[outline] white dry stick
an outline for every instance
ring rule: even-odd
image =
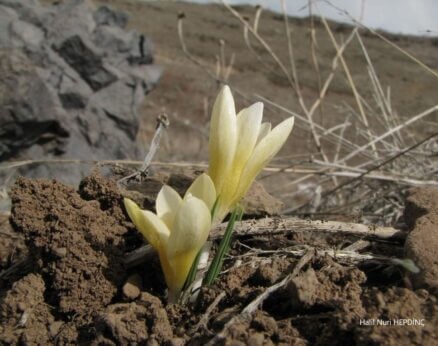
[[[254,236],[280,234],[284,234],[290,232],[305,232],[312,231],[352,235],[371,239],[392,240],[402,240],[406,237],[404,232],[391,227],[382,227],[370,225],[332,221],[318,221],[306,220],[295,218],[265,218],[257,220],[248,220],[240,222],[236,222],[233,233],[235,237]],[[156,253],[150,245],[144,245],[136,250],[125,255],[124,264],[129,268],[144,262],[152,255]],[[222,223],[210,232],[210,240],[222,238],[226,230],[227,223]]]
[[[163,131],[169,126],[169,121],[167,116],[163,113],[157,119],[157,126],[156,131],[152,140],[150,148],[146,155],[141,168],[140,167],[140,171],[145,172],[151,163],[153,158],[158,150]]]
[[[340,160],[339,162],[345,162],[362,152],[369,147],[381,141],[387,137],[397,132],[430,114],[432,114],[438,110],[438,104],[421,113],[411,117],[407,120],[399,125],[391,129],[364,145],[360,147],[356,150],[350,153]]]
[[[147,170],[151,163],[153,158],[158,150],[163,131],[169,126],[169,121],[167,116],[163,113],[157,117],[157,125],[156,130],[149,149],[145,157],[142,165],[139,171],[118,180],[119,185],[120,183],[147,173]]]
[[[246,236],[255,236],[267,234],[275,234],[291,232],[305,232],[312,231],[354,235],[369,238],[386,240],[390,239],[401,240],[405,238],[405,232],[396,229],[391,227],[383,227],[372,225],[333,221],[306,220],[297,218],[264,218],[264,219],[236,222],[234,232],[235,237]],[[210,238],[213,239],[220,238],[224,234],[226,227],[226,223],[222,223],[211,231]]]
[[[210,316],[213,311],[216,307],[226,295],[225,291],[222,291],[214,300],[213,302],[208,308],[202,317],[199,321],[192,329],[190,334],[194,334],[195,333],[202,327],[206,327]]]
[[[269,172],[278,172],[309,175],[319,175],[355,178],[361,176],[361,179],[366,179],[388,181],[414,186],[438,186],[438,181],[434,180],[423,180],[412,178],[398,174],[390,174],[383,172],[370,173],[360,176],[364,173],[344,171],[328,171],[324,168],[278,167],[265,167],[262,171]],[[70,159],[43,159],[39,160],[24,160],[8,162],[0,165],[0,171],[28,165],[47,164],[90,164],[113,165],[117,164],[132,165],[139,165],[143,161],[133,160],[92,160]],[[152,161],[152,164],[157,166],[176,167],[207,168],[209,164],[196,162],[170,162]],[[355,167],[350,167],[351,170],[357,170],[360,166]],[[430,175],[436,171],[429,173]]]

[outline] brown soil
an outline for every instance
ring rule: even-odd
[[[419,274],[412,277],[413,287],[422,287],[430,289],[438,294],[438,259],[437,255],[438,243],[438,198],[438,189],[413,189],[410,194],[405,211],[407,218],[412,229],[406,241],[405,248],[406,256],[412,259],[418,265],[421,270]]]
[[[214,287],[202,289],[196,303],[185,306],[166,305],[165,286],[157,259],[153,258],[146,263],[129,269],[124,267],[125,254],[141,246],[142,239],[127,217],[122,206],[122,196],[113,180],[94,174],[83,180],[78,191],[56,181],[19,178],[12,191],[11,233],[16,237],[24,237],[26,250],[20,250],[23,256],[28,256],[28,266],[1,282],[1,317],[0,344],[64,344],[123,345],[129,344],[166,345],[198,345],[206,343],[223,330],[226,323],[269,287],[280,281],[294,269],[298,260],[282,251],[250,257],[237,263],[238,256],[248,253],[247,246],[268,250],[281,250],[290,245],[311,244],[320,247],[339,247],[356,239],[346,237],[319,237],[311,232],[242,238],[234,242],[230,257],[226,263],[227,270]],[[216,343],[231,345],[381,345],[434,345],[438,339],[438,305],[432,273],[436,273],[437,267],[425,245],[435,246],[431,225],[437,216],[438,191],[415,190],[406,208],[406,222],[414,228],[406,244],[406,250],[423,270],[421,279],[408,278],[400,268],[372,264],[356,266],[342,264],[332,258],[315,256],[286,286],[270,295],[250,319],[239,320],[226,330],[226,339]],[[400,244],[375,243],[372,252],[399,257],[403,250]],[[17,260],[10,260],[9,244],[3,241],[0,245],[1,269],[6,269]],[[221,291],[226,295],[211,312],[205,323],[197,324]],[[142,185],[145,191],[156,191],[161,184],[160,179],[151,178]],[[139,192],[123,191],[127,194],[147,197]],[[424,325],[399,325],[416,321]],[[170,174],[166,183],[173,181]],[[391,323],[384,326],[378,323]]]

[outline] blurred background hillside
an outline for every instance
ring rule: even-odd
[[[264,119],[275,124],[292,114],[297,115],[296,124],[291,138],[273,164],[274,171],[265,171],[263,181],[272,193],[286,201],[286,205],[317,204],[323,190],[329,190],[381,163],[436,132],[438,128],[436,107],[438,76],[438,38],[420,37],[422,29],[418,29],[417,35],[402,36],[332,21],[325,22],[318,17],[302,17],[309,7],[300,9],[301,18],[284,16],[282,5],[298,7],[287,1],[266,1],[261,4],[275,6],[279,13],[250,5],[234,5],[228,8],[220,4],[200,4],[171,1],[139,1],[93,0],[95,6],[105,5],[128,14],[127,29],[144,34],[152,43],[154,64],[162,67],[162,77],[139,106],[139,130],[136,136],[140,151],[123,152],[120,158],[140,160],[147,150],[155,130],[157,116],[163,112],[168,115],[171,125],[154,160],[170,163],[164,169],[179,163],[194,163],[195,168],[203,169],[207,159],[208,124],[212,105],[221,83],[228,82],[234,93],[238,109],[260,100],[265,103]],[[436,170],[432,159],[436,149],[436,139],[432,139],[421,147],[377,171],[382,176],[368,179],[373,183],[418,184],[431,180]],[[361,186],[365,196],[379,196],[380,186]],[[349,197],[337,195],[333,203],[346,205]],[[327,3],[339,14],[342,2]],[[424,28],[425,34],[431,35],[435,29]],[[45,0],[46,6],[62,3]],[[343,9],[352,12],[351,5]]]

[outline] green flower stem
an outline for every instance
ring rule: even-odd
[[[205,277],[204,285],[211,286],[217,278],[222,268],[225,256],[229,250],[231,242],[233,228],[236,221],[240,221],[243,215],[243,210],[240,208],[235,208],[231,215],[230,219],[227,226],[224,236],[221,241],[217,252]]]

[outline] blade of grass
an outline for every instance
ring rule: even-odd
[[[229,221],[224,235],[220,243],[219,248],[214,258],[206,275],[204,285],[211,286],[214,282],[218,276],[222,267],[225,256],[229,249],[230,248],[232,232],[236,221],[242,219],[243,212],[241,208],[236,208],[232,213]]]

